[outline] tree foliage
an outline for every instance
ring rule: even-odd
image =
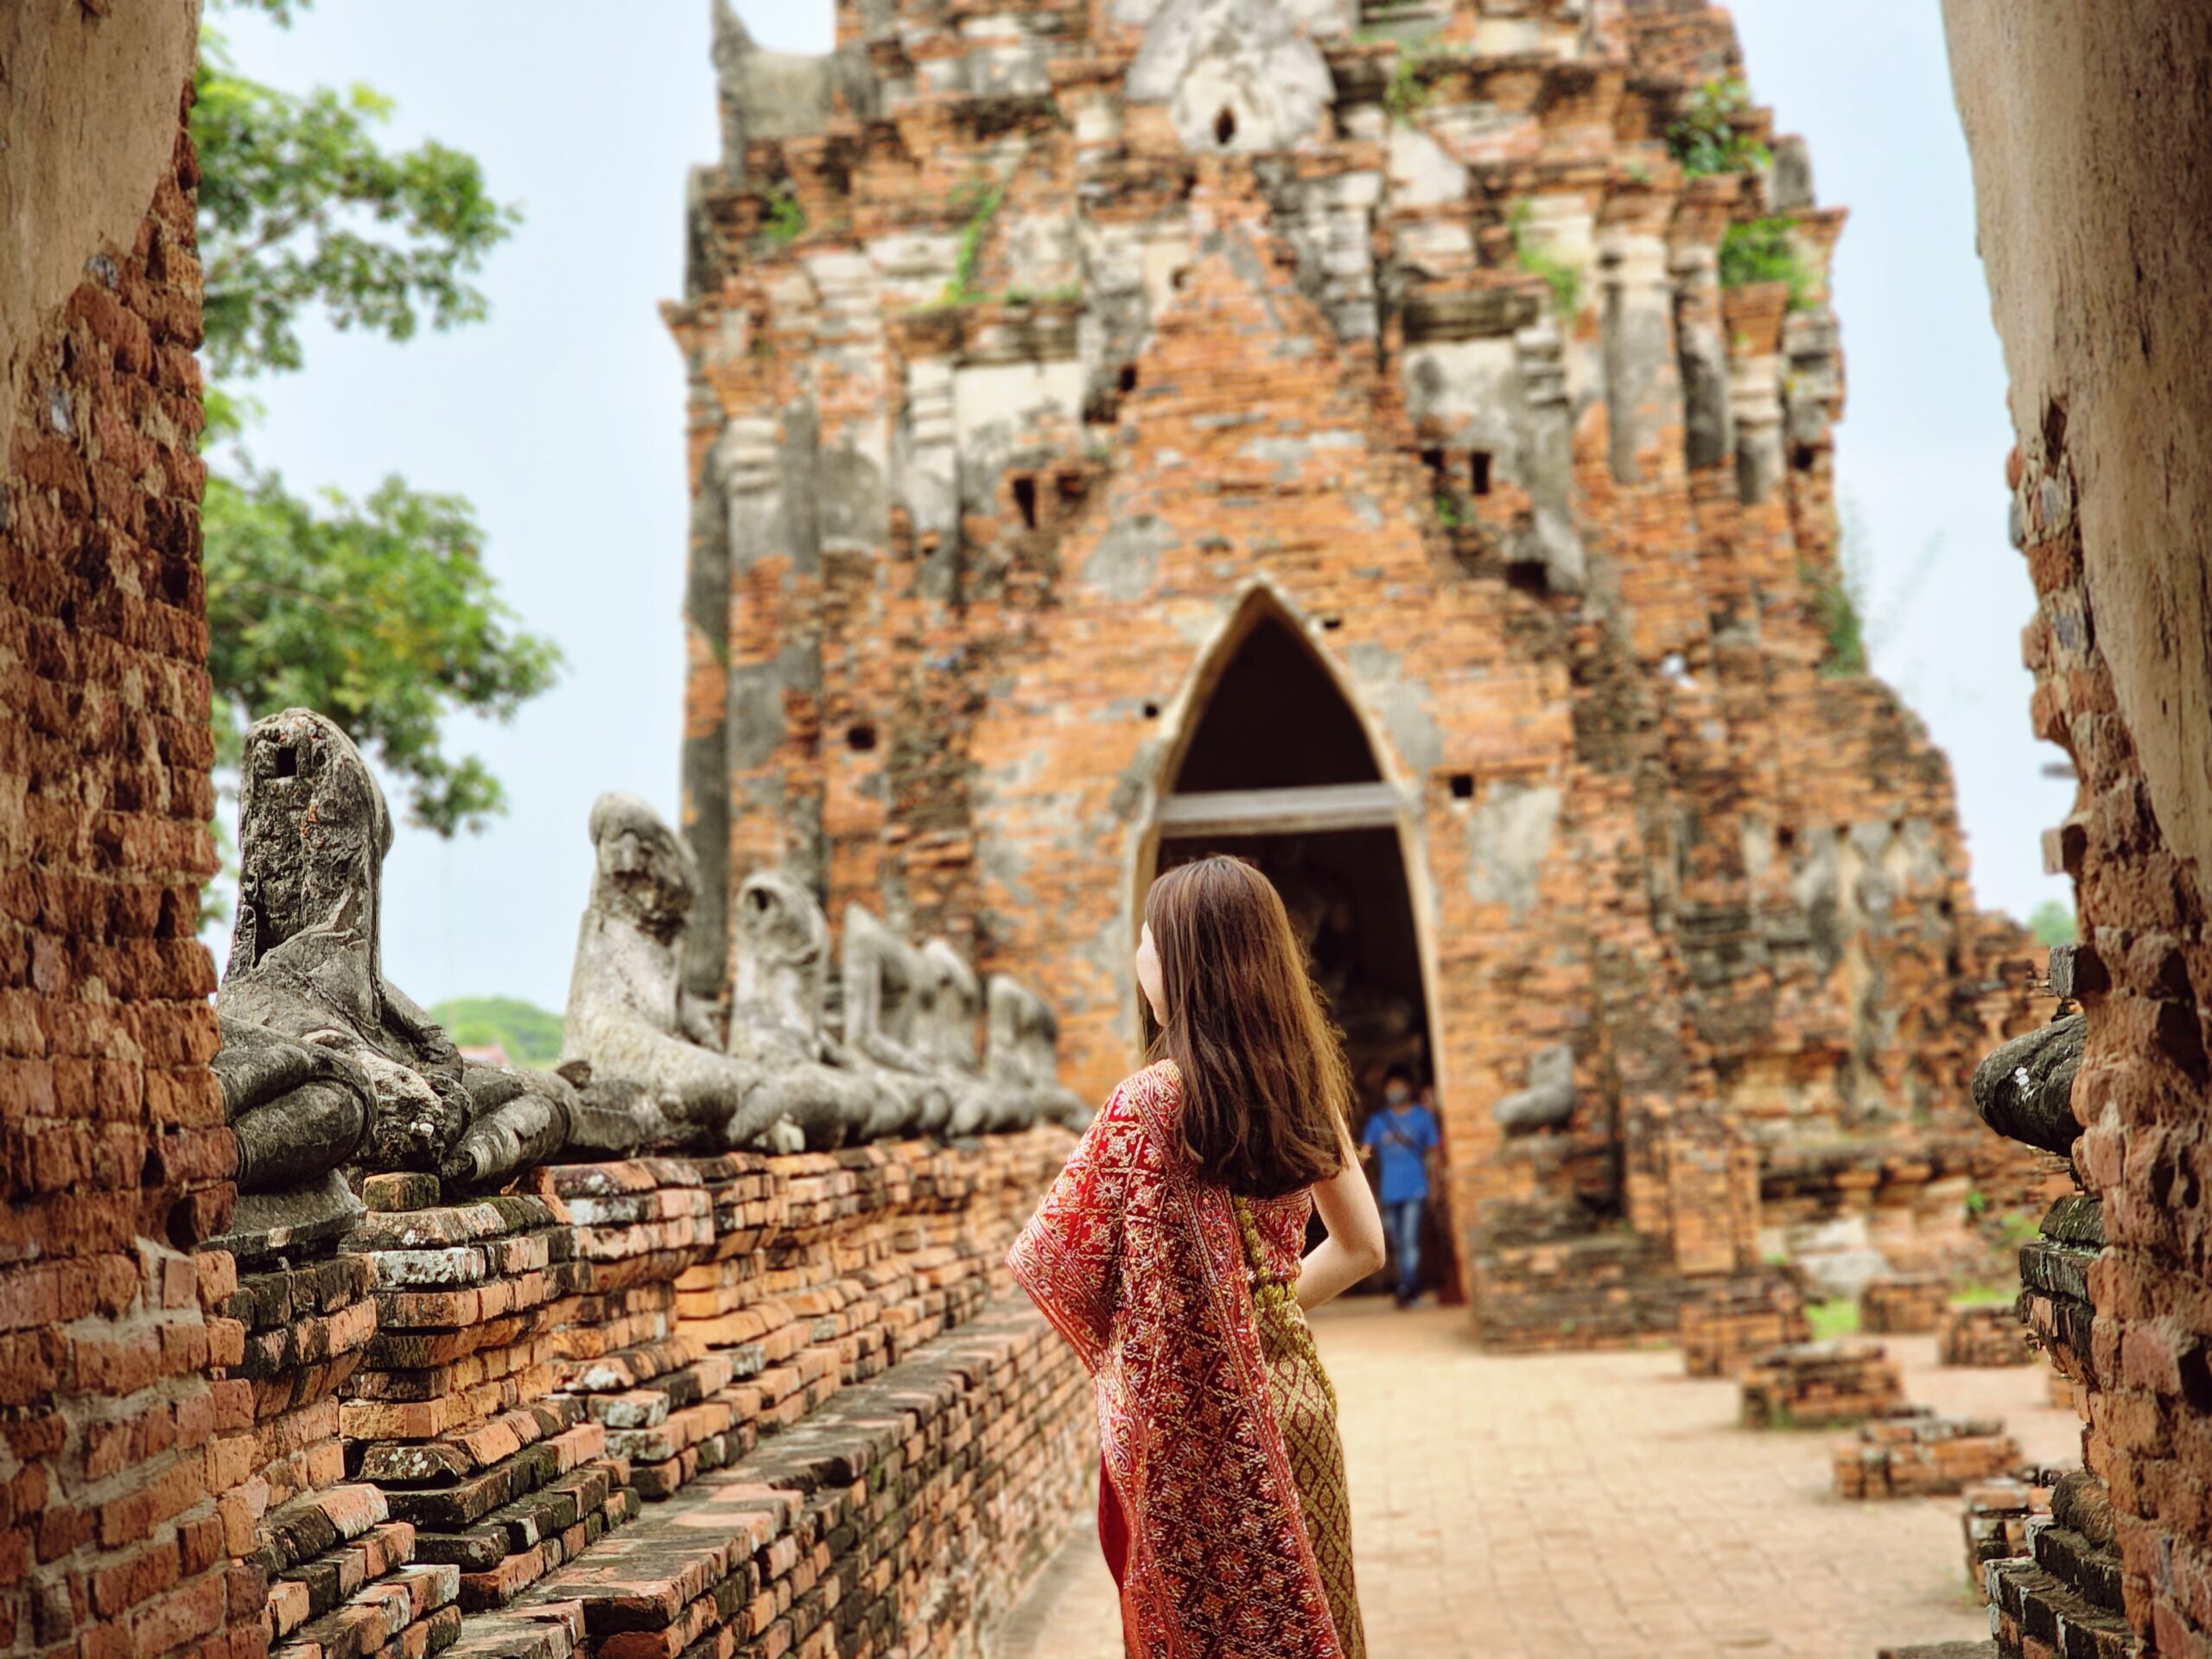
[[[225,446],[212,458],[203,520],[219,757],[233,760],[245,724],[289,705],[312,706],[340,722],[404,787],[411,819],[443,835],[480,827],[504,804],[499,784],[476,758],[448,756],[442,735],[446,716],[462,710],[503,719],[554,680],[558,651],[518,626],[482,562],[482,534],[466,499],[413,491],[395,476],[358,503],[332,491],[304,499],[252,461],[242,445],[256,411],[242,384],[304,365],[301,327],[310,316],[398,341],[482,318],[487,302],[472,278],[519,217],[492,197],[476,159],[435,141],[397,150],[379,142],[392,105],[367,86],[296,94],[246,78],[218,32],[203,28],[191,127],[200,158],[200,245],[205,275],[209,436]],[[230,0],[287,24],[308,0]]]
[[[288,493],[276,475],[246,466],[238,478],[210,475],[205,507],[207,572],[211,676],[229,709],[217,732],[224,761],[234,760],[236,737],[257,714],[292,706],[310,707],[331,717],[409,783],[413,817],[442,834],[483,820],[503,807],[501,785],[475,758],[450,759],[441,747],[441,717],[453,707],[505,718],[552,682],[558,658],[552,645],[516,628],[480,559],[480,531],[465,499],[410,491],[392,477],[359,503],[330,490],[315,504]]]
[[[374,128],[390,118],[392,104],[365,85],[296,95],[249,79],[238,72],[219,35],[205,31],[191,125],[201,166],[199,227],[203,264],[207,361],[219,378],[296,369],[304,363],[297,327],[302,311],[317,307],[338,328],[366,327],[397,341],[412,338],[426,315],[439,328],[481,319],[486,302],[468,278],[517,221],[516,211],[493,200],[476,159],[434,141],[397,153],[380,148]]]
[[[563,1027],[563,1018],[525,1001],[509,997],[460,997],[439,1002],[428,1010],[434,1019],[445,1027],[458,1046],[470,1047],[499,1046],[517,1065],[543,1069],[560,1058]]]
[[[2076,944],[2077,923],[2072,908],[2063,899],[2051,899],[2043,902],[2031,912],[2027,921],[2028,929],[2039,943],[2048,947]]]

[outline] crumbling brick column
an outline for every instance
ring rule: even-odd
[[[196,7],[83,7],[69,0],[30,0],[0,16],[0,217],[10,228],[0,257],[0,1651],[140,1658],[259,1654],[264,1583],[245,1554],[251,1518],[229,1490],[251,1455],[246,1385],[210,1384],[209,1368],[238,1359],[243,1327],[209,1311],[228,1291],[227,1257],[195,1262],[191,1251],[228,1218],[234,1147],[207,1060],[215,1046],[212,964],[196,937],[200,883],[212,869],[209,698],[200,553],[200,290],[194,231],[195,160],[182,126]]]
[[[2012,532],[2035,582],[2037,608],[2023,637],[2037,732],[2067,751],[2079,779],[2074,810],[2045,836],[2047,864],[2074,878],[2082,944],[2053,956],[2053,982],[2086,1016],[2069,1105],[2081,1130],[2071,1154],[2087,1195],[2056,1208],[2023,1262],[2029,1312],[2077,1385],[2090,1490],[2070,1493],[2080,1541],[1992,1581],[2004,1618],[2018,1621],[2039,1601],[2119,1611],[2148,1652],[2196,1656],[2212,1648],[2212,1516],[2204,1502],[2212,1336],[2202,1287],[2212,1212],[2207,1009],[2212,969],[2206,885],[2212,857],[2212,476],[2196,437],[2212,418],[2212,379],[2202,368],[2212,312],[2199,252],[2212,221],[2212,182],[2202,165],[2212,119],[2196,91],[2212,70],[2212,18],[2197,8],[2132,0],[2086,15],[1974,0],[1945,0],[1954,82],[1974,163],[1980,245],[2005,350],[2018,445],[2007,472]]]

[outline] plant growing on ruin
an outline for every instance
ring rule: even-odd
[[[1004,200],[1005,192],[1002,183],[995,181],[965,187],[954,198],[955,205],[969,213],[960,233],[953,274],[939,302],[949,305],[972,304],[986,297],[976,289],[975,282],[989,230]]]
[[[1433,511],[1440,526],[1449,532],[1462,528],[1465,522],[1464,511],[1456,497],[1446,492],[1439,492],[1433,498]]]
[[[1862,617],[1853,584],[1840,569],[1809,566],[1803,574],[1813,593],[1816,619],[1827,645],[1821,671],[1832,676],[1854,676],[1867,673],[1869,666]]]
[[[1421,73],[1421,67],[1432,50],[1425,46],[1401,46],[1382,101],[1386,110],[1394,119],[1403,122],[1410,121],[1433,96],[1433,90]]]
[[[1718,254],[1719,276],[1722,288],[1733,288],[1758,283],[1783,282],[1789,286],[1790,308],[1796,308],[1808,302],[1813,276],[1798,254],[1793,235],[1796,222],[1788,217],[1770,217],[1732,223],[1723,234]]]
[[[1533,205],[1525,199],[1516,203],[1508,216],[1517,263],[1522,271],[1541,277],[1551,290],[1556,308],[1562,318],[1573,316],[1580,308],[1582,274],[1578,266],[1548,250],[1533,229]]]
[[[443,835],[480,827],[505,805],[500,784],[478,760],[446,752],[442,721],[455,710],[505,717],[554,680],[558,650],[518,626],[481,559],[482,535],[467,500],[413,491],[395,477],[358,503],[328,491],[312,499],[292,493],[275,472],[256,467],[241,446],[254,406],[238,388],[256,375],[303,366],[299,327],[308,315],[398,340],[481,319],[487,303],[472,277],[519,216],[491,196],[476,158],[435,142],[393,151],[378,142],[391,105],[366,86],[291,94],[241,74],[218,33],[203,29],[190,127],[200,160],[199,241],[205,276],[209,472],[202,518],[217,764],[233,763],[246,724],[292,703],[311,706],[339,721],[404,789],[411,819]],[[231,0],[288,23],[306,0]]]
[[[768,197],[761,227],[763,234],[772,242],[780,246],[787,246],[795,242],[807,230],[808,221],[804,210],[791,186],[786,181],[777,186]]]
[[[1688,175],[1750,172],[1766,165],[1770,156],[1767,146],[1744,129],[1752,107],[1749,88],[1739,77],[1706,81],[1689,99],[1667,135],[1669,151]]]

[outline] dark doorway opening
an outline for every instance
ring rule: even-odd
[[[1402,1064],[1422,1083],[1430,1077],[1430,1048],[1421,945],[1399,829],[1391,811],[1341,825],[1332,818],[1348,797],[1363,798],[1385,781],[1362,723],[1316,651],[1272,608],[1254,620],[1201,702],[1195,727],[1175,771],[1156,855],[1160,873],[1212,853],[1243,857],[1262,870],[1281,892],[1344,1037],[1354,1082],[1353,1134],[1382,1106],[1386,1070]],[[1455,1264],[1443,1198],[1440,1160],[1433,1173],[1421,1255],[1422,1287],[1457,1298]],[[1196,799],[1208,803],[1211,823],[1186,824],[1177,818]],[[1395,1265],[1359,1288],[1385,1292],[1395,1284]]]

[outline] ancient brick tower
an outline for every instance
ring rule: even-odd
[[[1997,971],[2018,935],[1973,911],[1947,764],[1887,688],[1834,658],[1835,525],[1830,435],[1843,384],[1825,270],[1843,213],[1816,206],[1801,146],[1687,169],[1678,126],[1701,91],[1741,70],[1726,15],[1696,0],[838,0],[837,50],[819,60],[761,53],[725,10],[716,40],[726,149],[693,184],[687,299],[669,315],[690,364],[692,474],[685,814],[709,888],[695,982],[718,989],[728,896],[751,868],[780,861],[817,886],[834,917],[855,900],[1036,983],[1060,1009],[1065,1075],[1096,1096],[1134,1061],[1141,1033],[1128,959],[1139,897],[1157,868],[1217,845],[1258,858],[1292,899],[1362,1063],[1414,1055],[1434,1067],[1448,1144],[1457,1265],[1491,1335],[1528,1340],[1573,1321],[1586,1338],[1669,1319],[1684,1286],[1754,1266],[1761,1153],[1853,1141],[1918,1147],[1972,1121],[1963,1077],[2017,1001]],[[1734,124],[1756,150],[1769,118],[1745,106]]]

